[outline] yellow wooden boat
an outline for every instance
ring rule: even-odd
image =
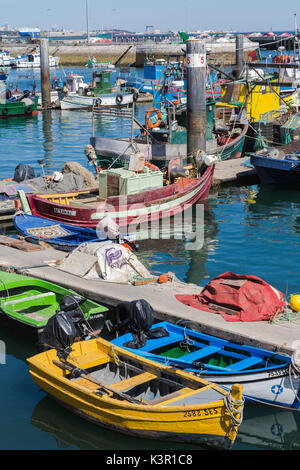
[[[242,417],[243,409],[242,386],[237,384],[228,392],[218,386],[192,374],[142,358],[128,351],[113,345],[102,338],[97,338],[72,344],[72,351],[67,360],[58,355],[55,349],[47,350],[28,359],[30,373],[35,383],[42,389],[78,415],[95,423],[114,430],[135,436],[144,438],[177,441],[198,444],[204,448],[230,449],[234,443]]]

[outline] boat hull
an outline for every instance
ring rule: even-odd
[[[133,94],[122,94],[122,100],[119,104],[117,96],[120,94],[114,93],[112,94],[105,94],[93,97],[77,95],[68,95],[61,99],[60,100],[60,106],[62,110],[81,109],[92,108],[93,106],[97,106],[97,108],[114,107],[127,106],[133,103]]]
[[[141,139],[135,138],[134,143],[135,148],[140,152],[144,154],[147,159],[160,167],[168,166],[169,162],[180,155],[185,163],[187,158],[187,147],[186,143],[155,143],[149,144],[142,141]],[[112,161],[118,157],[118,162],[123,163],[128,163],[132,154],[132,148],[129,139],[117,139],[94,136],[90,138],[90,143],[94,148],[99,157],[101,166],[101,158],[107,159]],[[231,141],[224,145],[211,147],[207,141],[207,152],[213,154],[217,153],[221,160],[233,159],[241,157],[248,127],[248,125],[245,125],[241,134]]]
[[[105,201],[96,203],[89,208],[77,205],[71,205],[72,193],[67,194],[71,203],[63,204],[59,203],[60,200],[66,200],[63,193],[44,196],[40,195],[28,194],[27,198],[33,215],[53,219],[68,224],[96,228],[101,220],[105,217],[110,217],[121,227],[134,227],[139,224],[174,216],[176,214],[184,211],[190,208],[196,202],[207,198],[210,190],[214,171],[214,166],[210,166],[198,180],[182,180],[178,182],[162,188],[148,191],[129,196],[111,197]],[[73,199],[79,194],[74,193]]]
[[[0,293],[2,292],[0,299],[0,319],[6,322],[13,322],[24,328],[33,330],[39,335],[46,325],[50,317],[54,315],[59,308],[60,300],[66,295],[71,294],[75,294],[75,292],[49,282],[17,274],[0,271]],[[82,310],[92,329],[96,329],[103,327],[104,319],[103,314],[109,309],[87,299],[82,305]]]
[[[34,102],[31,103],[26,105],[23,101],[15,101],[17,102],[12,101],[8,101],[4,104],[0,104],[0,117],[5,118],[11,117],[14,116],[25,116],[25,117],[34,115],[38,114],[38,109],[37,111],[38,103],[38,98],[36,97]]]
[[[300,402],[297,398],[300,394],[300,379],[291,373],[289,357],[261,349],[252,347],[234,345],[228,341],[165,322],[155,324],[155,328],[164,328],[170,335],[159,339],[148,339],[146,343],[142,348],[134,349],[135,353],[160,363],[182,368],[187,371],[200,376],[229,390],[234,383],[240,383],[243,387],[243,395],[246,401],[259,403],[296,410],[300,409]],[[179,341],[184,342],[185,338],[190,338],[190,347],[197,342],[203,346],[190,355],[190,359],[183,352],[181,357],[172,357],[172,352],[164,354],[158,353],[158,349],[168,351],[175,350]],[[212,358],[217,354],[221,355],[230,348],[236,351],[237,365],[218,367],[209,364],[206,359]],[[129,350],[134,350],[123,346],[126,342],[134,340],[130,332],[113,340],[112,343]],[[270,364],[274,357],[282,361],[282,365],[272,365],[260,368],[262,357],[269,357]],[[250,366],[246,368],[246,360]],[[195,362],[199,363],[198,368]],[[233,372],[235,367],[237,371]],[[245,368],[242,369],[243,363]]]
[[[72,344],[72,356],[78,365],[88,371],[92,366],[94,377],[97,361],[104,365],[109,363],[113,374],[118,362],[114,362],[116,353],[122,364],[129,357],[129,364],[139,364],[140,375],[127,378],[117,378],[110,387],[119,390],[131,390],[134,396],[134,390],[137,384],[148,386],[148,382],[162,376],[173,383],[180,378],[185,388],[192,380],[194,389],[184,389],[176,397],[170,398],[162,396],[159,402],[145,400],[135,403],[109,395],[110,393],[98,394],[99,386],[92,384],[88,384],[84,378],[77,380],[70,380],[52,361],[57,360],[56,351],[51,350],[28,359],[30,373],[34,382],[43,390],[78,415],[103,427],[133,436],[154,439],[178,441],[197,444],[208,448],[229,449],[232,445],[236,437],[237,430],[232,428],[230,416],[226,409],[221,388],[202,380],[180,371],[169,370],[148,360],[139,358],[135,355],[117,348],[111,349],[111,344],[101,339]],[[109,362],[106,356],[96,351],[92,353],[89,349],[95,342],[106,343],[111,355]],[[197,396],[202,393],[201,387],[205,396],[204,401],[200,405],[197,400],[192,400],[189,405],[181,405],[182,399],[185,393]],[[198,379],[199,383],[193,383]]]
[[[250,159],[251,163],[255,168],[259,178],[262,184],[270,185],[277,184],[292,184],[300,182],[300,161],[295,161],[279,160],[272,158],[268,157],[264,157],[256,155],[251,155]]]

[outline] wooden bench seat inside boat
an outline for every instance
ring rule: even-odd
[[[36,304],[35,299],[39,299],[41,304],[45,304],[45,302],[49,305],[51,305],[56,299],[56,294],[52,292],[46,292],[44,293],[39,294],[32,296],[24,297],[8,300],[2,303],[3,306],[10,306],[8,305],[14,306],[22,303],[22,307],[24,307],[29,304],[32,305],[33,303]]]
[[[70,201],[69,204],[71,206],[78,206],[94,204],[97,202],[100,202],[102,199],[101,200],[99,196],[93,196],[95,197],[85,198],[80,198]]]
[[[119,391],[124,391],[129,390],[136,386],[157,378],[157,375],[153,374],[149,372],[145,372],[143,373],[129,378],[113,384],[113,386],[114,390]]]

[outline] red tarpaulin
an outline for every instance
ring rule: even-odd
[[[227,272],[216,277],[205,286],[199,295],[176,295],[177,299],[186,305],[209,312],[221,314],[226,321],[254,321],[269,320],[276,314],[282,311],[286,303],[283,294],[258,277],[250,275],[243,275]]]

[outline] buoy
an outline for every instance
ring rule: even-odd
[[[291,295],[290,298],[289,304],[291,308],[295,311],[300,311],[300,295]]]
[[[163,274],[158,277],[158,282],[162,284],[163,283],[164,283],[168,282],[169,278],[170,277],[166,274]]]

